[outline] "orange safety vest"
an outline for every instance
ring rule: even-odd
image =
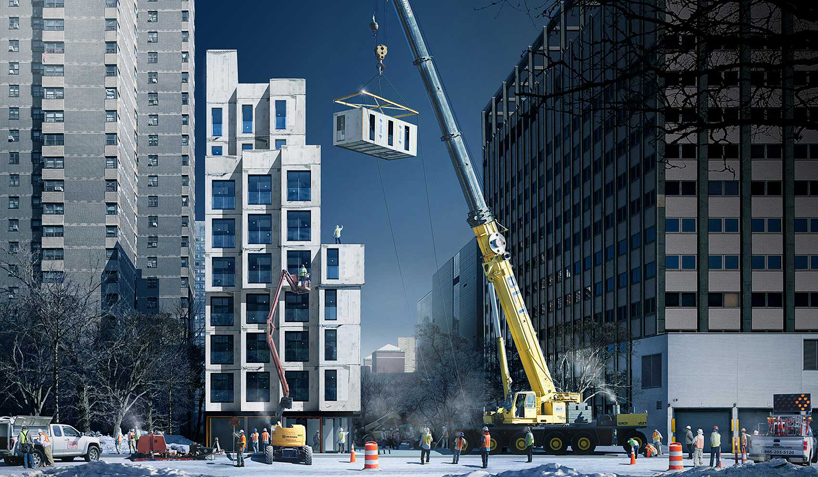
[[[742,447],[746,447],[747,445],[747,436],[746,434],[742,434],[740,438],[741,440],[741,445]]]
[[[461,437],[456,438],[455,446],[456,450],[462,451],[464,449],[465,445],[465,439]]]
[[[490,435],[489,433],[485,433],[482,437],[482,447],[485,448],[490,448]]]
[[[251,434],[251,438],[254,443],[257,443],[258,441],[258,433],[255,432]]]
[[[134,432],[129,432],[128,434],[128,438],[129,440],[133,440],[134,438]]]
[[[42,433],[38,435],[43,439],[45,443],[50,443],[50,440],[46,433]]]
[[[269,441],[269,435],[266,431],[262,433],[262,441],[266,442]]]
[[[122,439],[123,437],[121,433],[119,435],[118,433],[116,440],[121,443],[122,441]]]
[[[243,450],[246,446],[246,438],[244,434],[240,435],[238,441],[240,451],[241,450]]]

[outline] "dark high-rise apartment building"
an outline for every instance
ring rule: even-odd
[[[588,337],[604,329],[619,329],[618,355],[608,361],[606,374],[624,373],[631,389],[618,400],[599,395],[592,400],[597,412],[612,410],[617,404],[648,412],[649,429],[659,428],[665,436],[684,429],[718,425],[731,430],[731,419],[739,419],[739,428],[755,429],[771,409],[773,393],[818,391],[818,265],[818,132],[805,127],[795,133],[792,118],[809,118],[816,106],[805,99],[818,93],[818,72],[792,61],[788,67],[773,61],[767,69],[739,66],[738,54],[756,57],[783,48],[772,41],[707,43],[689,30],[663,37],[664,44],[655,48],[657,30],[624,14],[621,1],[604,6],[569,1],[559,3],[550,20],[483,111],[484,191],[490,206],[505,226],[518,280],[552,373],[569,385],[578,372],[569,360],[560,368],[552,365],[588,345]],[[797,27],[814,34],[816,25],[793,21],[793,13],[760,8],[760,1],[752,1],[753,9],[731,12],[726,21],[769,22],[773,33]],[[633,80],[660,85],[652,91],[658,99],[605,110]],[[627,78],[625,53],[652,49],[666,64]],[[679,66],[696,57],[717,56],[732,67],[693,76]],[[486,355],[496,363],[496,350],[486,309]],[[614,63],[592,62],[594,49],[624,53],[598,56]],[[721,135],[696,125],[701,120],[710,125],[726,124]],[[519,367],[513,367],[516,383],[526,383]],[[664,95],[685,96],[684,102],[665,101]],[[685,16],[661,16],[672,23]],[[770,87],[780,93],[762,95]]]
[[[3,0],[0,4],[0,26],[3,30],[0,79],[0,128],[4,137],[0,151],[0,219],[4,250],[33,251],[44,280],[60,280],[67,275],[80,279],[90,274],[103,282],[100,296],[105,305],[176,313],[188,309],[193,287],[192,215],[194,208],[193,0]],[[0,285],[14,288],[13,278],[1,276]]]

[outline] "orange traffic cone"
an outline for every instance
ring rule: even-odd
[[[352,445],[350,449],[351,451],[350,459],[350,463],[354,463],[356,462],[356,458],[355,454],[354,445]]]
[[[635,465],[636,463],[636,459],[634,451],[632,447],[630,458],[630,465]]]

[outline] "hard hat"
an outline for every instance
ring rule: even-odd
[[[257,432],[257,428],[254,428],[253,431],[256,432]]]
[[[747,429],[743,428],[742,427],[741,432],[746,432],[746,430]]]
[[[531,428],[527,426],[526,429],[526,431],[531,431]]]
[[[245,431],[242,429],[241,431],[240,429],[240,434],[244,434]]]
[[[339,431],[343,431],[343,428],[341,427],[340,426]]]
[[[465,435],[465,433],[464,432],[460,432],[459,435],[460,437],[464,437]]]
[[[698,429],[697,432],[699,434],[703,434],[703,430],[702,429]]]
[[[718,426],[714,426],[713,429],[713,430],[718,431],[719,429],[719,427]]]
[[[483,432],[487,432],[489,431],[488,427],[484,426],[482,429]]]
[[[22,425],[22,429],[27,429],[27,426],[26,425]]]
[[[687,427],[686,425],[686,429],[690,430],[691,428],[692,427],[688,425]]]
[[[266,432],[267,430],[266,426],[264,429],[263,427],[263,431]]]

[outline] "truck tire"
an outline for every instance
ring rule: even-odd
[[[573,437],[571,446],[573,453],[580,455],[588,455],[593,453],[597,445],[597,439],[591,432],[579,432]]]
[[[547,434],[545,437],[543,444],[546,453],[553,455],[563,455],[567,453],[568,443],[566,435],[560,432],[555,431]]]
[[[19,463],[16,458],[15,458],[11,456],[5,456],[3,459],[4,464],[7,466],[14,466],[19,465]]]
[[[268,464],[272,464],[274,460],[274,448],[275,447],[267,445],[264,451],[265,457],[265,462]]]
[[[304,454],[304,464],[307,465],[312,465],[313,456],[313,452],[311,447],[309,446],[305,446],[301,449]]]
[[[99,461],[100,455],[101,454],[100,449],[96,446],[90,446],[88,450],[88,452],[84,457],[87,463],[88,462],[92,462]]]
[[[504,441],[501,434],[496,434],[491,436],[490,441],[490,455],[495,455],[499,454],[503,452],[504,445]]]
[[[621,441],[621,445],[625,452],[629,455],[631,450],[627,443],[630,438],[633,438],[638,441],[639,445],[637,451],[640,452],[644,449],[644,447],[647,442],[646,436],[641,432],[634,430],[624,435],[624,441]]]
[[[31,454],[31,463],[34,468],[38,468],[44,465],[45,461],[44,452],[39,449],[34,449]]]

